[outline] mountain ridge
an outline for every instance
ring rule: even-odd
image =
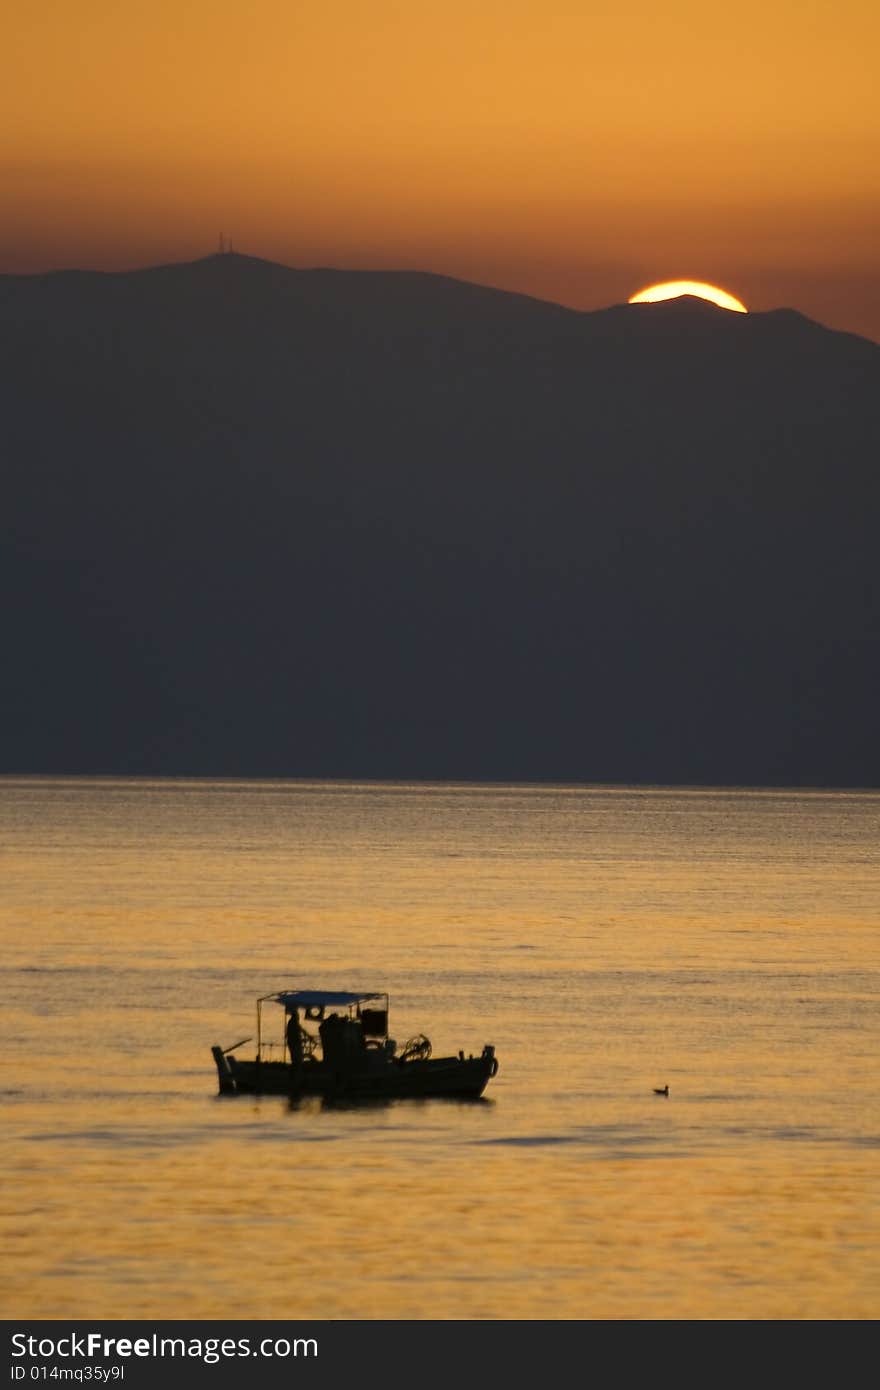
[[[216,252],[192,260],[110,271],[89,269],[67,268],[25,274],[0,273],[0,290],[9,282],[21,285],[36,282],[68,281],[84,284],[90,279],[107,284],[117,281],[143,282],[145,287],[153,277],[182,278],[193,272],[201,273],[253,271],[261,275],[290,277],[290,283],[301,286],[311,279],[316,284],[330,281],[411,287],[419,284],[446,287],[488,298],[524,305],[529,304],[580,319],[619,313],[661,316],[686,313],[702,313],[723,320],[767,320],[774,317],[796,320],[827,332],[854,339],[880,349],[880,345],[865,336],[828,326],[792,307],[779,306],[766,310],[751,310],[745,315],[736,314],[696,295],[685,294],[669,300],[635,304],[623,302],[590,309],[579,309],[519,291],[513,291],[427,270],[351,269],[323,266],[298,267],[238,252]]]
[[[169,268],[62,280],[0,278],[0,417],[4,421],[3,550],[5,686],[0,772],[349,776],[758,785],[880,785],[880,750],[874,751],[880,573],[874,540],[879,499],[878,346],[786,310],[736,315],[705,302],[615,306],[587,313],[425,272],[301,271],[227,254]]]

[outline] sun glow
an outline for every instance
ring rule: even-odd
[[[703,282],[684,280],[678,280],[655,284],[641,290],[629,298],[629,304],[661,301],[688,295],[694,296],[708,300],[725,309],[741,313],[748,313],[746,306],[737,298],[719,287]]]

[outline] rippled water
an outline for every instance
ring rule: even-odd
[[[275,783],[0,780],[0,923],[5,1009],[3,1036],[4,1177],[0,1213],[0,1315],[7,1318],[875,1318],[880,1312],[880,1119],[878,973],[880,798],[877,794]],[[436,1054],[496,1045],[501,1067],[481,1102],[430,1101],[329,1107],[316,1100],[218,1098],[211,1052],[253,1032],[255,997],[285,986],[389,990],[393,1036],[429,1033]]]

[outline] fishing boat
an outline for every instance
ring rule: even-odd
[[[256,1049],[253,1058],[238,1056],[238,1050],[255,1039],[245,1038],[228,1048],[212,1047],[221,1095],[247,1094],[316,1095],[327,1098],[380,1098],[479,1097],[499,1069],[494,1047],[487,1043],[480,1054],[433,1058],[431,1041],[422,1033],[411,1037],[400,1047],[389,1035],[389,994],[312,990],[282,990],[256,999]],[[280,1037],[267,1038],[264,1017],[264,1005],[279,1006]]]

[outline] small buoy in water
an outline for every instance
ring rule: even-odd
[[[669,1091],[668,1083],[662,1088],[654,1088],[654,1094],[668,1097]]]

